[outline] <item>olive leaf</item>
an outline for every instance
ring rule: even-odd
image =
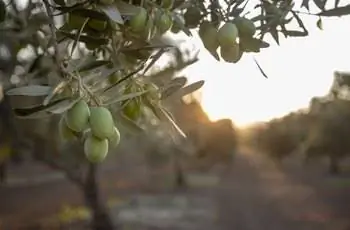
[[[144,70],[142,75],[143,75],[156,63],[159,59],[167,50],[168,49],[161,48],[156,54],[152,56],[152,60],[151,61],[146,67]]]
[[[162,94],[161,98],[162,100],[170,96],[179,90],[183,87],[184,87],[187,82],[187,78],[183,77],[180,77],[173,79],[162,92],[161,94]]]
[[[88,18],[86,18],[81,28],[79,29],[78,34],[77,33],[75,40],[74,38],[74,43],[73,43],[70,56],[72,56],[75,50],[77,45],[80,40],[81,35],[86,25],[90,19]]]
[[[45,96],[49,94],[52,88],[50,86],[34,85],[28,85],[30,86],[25,86],[11,89],[6,92],[6,95],[13,96]]]
[[[70,99],[72,98],[66,98],[66,100],[61,101],[63,102],[58,103],[51,107],[46,110],[49,112],[55,114],[61,114],[65,112],[71,108],[74,104],[80,100],[80,98]]]
[[[259,64],[255,58],[254,57],[254,61],[262,75],[266,78],[268,78],[268,77],[265,72],[264,72],[262,68]]]
[[[169,122],[170,122],[172,128],[173,126],[174,131],[176,131],[181,137],[186,138],[188,137],[186,135],[182,130],[176,123],[173,119],[170,114],[172,113],[169,112],[164,108],[161,107],[159,108],[161,112],[164,116],[165,119]]]
[[[300,31],[290,30],[289,31],[285,31],[284,34],[288,36],[295,37],[304,37],[308,35],[308,33],[304,31]]]
[[[76,70],[80,72],[89,71],[93,69],[107,65],[111,63],[110,61],[102,60],[95,60],[93,61],[84,63],[84,64],[79,66]]]
[[[182,17],[182,16],[176,13],[173,13],[172,16],[173,19],[175,24],[188,36],[193,36],[190,30],[185,26],[184,19],[180,17]]]
[[[120,70],[122,70],[122,67],[118,66],[119,67],[111,68],[105,68],[101,70],[101,73],[100,78],[104,79],[107,78],[113,74]]]
[[[160,121],[162,120],[162,117],[160,113],[159,115],[159,109],[158,111],[157,106],[155,106],[149,98],[143,98],[143,102],[146,107],[150,109],[156,118]]]
[[[301,7],[305,7],[309,12],[309,1],[311,0],[303,0],[301,6]]]
[[[70,12],[72,14],[86,18],[89,18],[98,20],[103,21],[107,21],[109,19],[108,16],[101,12],[94,10],[87,9],[83,8],[77,8]]]
[[[317,24],[317,27],[321,30],[323,30],[323,25],[321,17],[317,20],[316,26]]]
[[[63,81],[59,83],[55,86],[57,87],[51,88],[51,89],[49,93],[45,99],[44,100],[43,104],[44,106],[48,105],[50,101],[51,101],[53,97],[67,86],[69,82],[67,81]]]
[[[117,113],[115,114],[117,122],[117,123],[124,127],[129,131],[133,133],[138,134],[144,132],[144,129],[141,127],[136,123],[132,120],[127,117],[121,113]]]
[[[141,96],[147,92],[149,91],[143,91],[141,92],[136,92],[128,94],[123,95],[117,98],[114,98],[105,102],[106,103],[103,103],[105,106],[110,105],[115,103],[124,102],[131,99]]]
[[[337,8],[338,8],[340,1],[341,0],[335,0],[334,7]]]
[[[120,24],[124,24],[124,21],[121,15],[121,14],[118,9],[117,6],[113,5],[109,5],[107,6],[99,6],[100,10],[102,11],[113,21]]]
[[[138,7],[134,5],[130,4],[127,3],[121,0],[116,0],[115,3],[121,15],[126,16],[130,16],[135,15],[138,11]]]
[[[108,39],[99,37],[94,37],[86,35],[80,35],[79,37],[79,41],[86,43],[92,43],[98,45],[104,45],[108,43]],[[77,36],[77,34],[76,33],[72,33],[64,31],[57,31],[58,35],[58,36],[62,36],[62,35],[66,38],[73,39],[71,40],[76,40]]]
[[[7,12],[6,10],[6,6],[3,0],[0,0],[0,22],[3,22],[5,20]]]
[[[176,98],[181,98],[186,95],[190,94],[199,89],[203,86],[205,82],[202,80],[201,80],[187,86],[176,91],[175,93],[168,97],[169,99]]]
[[[315,4],[320,10],[324,10],[325,8],[326,0],[313,0]]]
[[[74,72],[81,68],[81,67],[90,63],[96,61],[96,57],[95,57],[92,55],[87,55],[81,58],[75,59],[70,59],[65,68],[67,72]]]
[[[52,102],[47,105],[39,105],[22,108],[15,108],[14,111],[15,115],[20,118],[29,119],[41,118],[44,117],[49,116],[53,114],[53,111],[57,111],[61,108],[67,108],[67,101],[71,101],[70,99],[64,98]]]
[[[345,6],[323,11],[318,14],[320,16],[329,16],[327,17],[335,16],[339,16],[337,17],[341,16],[348,15],[350,14],[350,4],[349,4]]]
[[[277,44],[277,45],[281,45],[279,43],[279,38],[278,31],[274,28],[275,29],[271,29],[270,32],[271,35]]]
[[[53,0],[54,3],[60,6],[65,6],[65,1],[63,0]]]

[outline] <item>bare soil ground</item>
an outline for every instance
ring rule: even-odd
[[[214,229],[233,230],[350,230],[350,176],[343,175],[337,176],[330,176],[325,173],[326,169],[316,165],[305,168],[291,160],[280,166],[276,166],[260,155],[246,151],[237,155],[232,170],[215,183],[211,174],[211,186],[197,185],[181,191],[169,189],[143,181],[141,177],[126,178],[123,173],[116,168],[103,171],[101,187],[106,197],[125,201],[111,206],[111,213],[123,225],[129,229],[163,229],[178,230],[193,229],[210,230]],[[54,177],[35,183],[11,182],[6,186],[0,187],[0,229],[10,230],[15,229],[22,229],[57,213],[64,204],[77,205],[82,205],[82,197],[76,187],[64,179]],[[48,169],[42,168],[41,174],[48,174]],[[159,171],[158,174],[164,176],[169,171]]]

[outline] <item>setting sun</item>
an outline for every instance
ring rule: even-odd
[[[206,82],[200,94],[201,103],[211,120],[215,120],[223,118],[231,118],[236,125],[243,126],[258,121],[265,121],[286,114],[291,111],[307,106],[311,97],[325,94],[328,90],[332,81],[334,70],[348,70],[349,64],[346,54],[350,52],[350,46],[349,42],[350,35],[346,29],[350,22],[349,18],[324,19],[324,30],[320,31],[316,26],[317,17],[305,17],[305,23],[310,28],[309,37],[282,39],[281,46],[277,46],[273,40],[268,39],[272,47],[264,50],[259,54],[245,55],[239,63],[231,64],[215,61],[203,47],[198,37],[190,38],[196,46],[200,48],[200,61],[184,71],[192,82],[202,79]],[[257,59],[269,78],[264,78],[254,62],[253,57]]]

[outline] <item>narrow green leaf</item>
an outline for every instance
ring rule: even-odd
[[[341,0],[335,0],[335,8],[338,8],[340,1]]]
[[[320,16],[326,16],[330,17],[335,16],[341,17],[339,16],[349,15],[350,13],[350,4],[349,4],[345,6],[323,11],[318,14]]]
[[[55,4],[56,4],[60,6],[65,6],[65,1],[63,0],[53,0]]]
[[[162,98],[162,100],[170,96],[179,90],[183,87],[184,87],[187,82],[187,79],[184,77],[180,77],[172,80],[162,92],[161,100]]]
[[[124,21],[121,15],[121,14],[118,9],[117,6],[113,5],[108,5],[106,6],[100,6],[101,11],[102,11],[113,21],[120,24],[124,24]]]
[[[72,47],[70,56],[72,56],[80,39],[80,37],[86,25],[90,19],[88,18],[86,18],[82,26],[78,32],[78,33]]]
[[[167,97],[170,98],[181,98],[186,95],[190,94],[201,88],[204,84],[205,82],[202,80],[200,80],[185,87],[178,90],[170,96]]]
[[[112,98],[114,99],[109,100],[104,103],[103,104],[107,106],[113,104],[121,102],[124,102],[129,100],[140,96],[144,94],[149,91],[144,91],[140,92],[136,92],[128,94],[123,95],[117,98]]]
[[[103,79],[107,78],[118,71],[122,70],[122,67],[118,66],[119,67],[110,68],[106,68],[101,71],[101,73],[100,77]]]
[[[162,120],[162,116],[163,115],[159,114],[159,110],[157,109],[158,107],[152,103],[153,102],[148,99],[150,98],[145,97],[147,98],[143,98],[143,100],[142,100],[145,106],[149,108],[153,113],[158,120],[160,121]]]
[[[6,92],[6,95],[13,96],[45,96],[49,94],[52,88],[50,86],[34,85],[28,85],[30,86],[25,86],[11,89]]]
[[[304,7],[309,11],[309,1],[311,0],[303,0],[301,6],[301,8]]]
[[[109,86],[105,89],[102,91],[105,93],[110,90],[112,89],[126,80],[133,76],[144,68],[144,65],[140,65],[137,69],[131,72],[124,77],[120,79],[120,80],[113,84]]]
[[[161,49],[154,55],[153,56],[151,62],[147,65],[143,72],[143,75],[153,66],[166,51],[166,49]]]
[[[20,118],[25,118],[30,119],[43,117],[48,116],[53,114],[49,112],[50,109],[55,108],[55,106],[59,105],[68,99],[64,98],[52,102],[45,106],[41,104],[39,105],[22,108],[15,108],[14,111],[15,115]]]
[[[186,135],[182,130],[176,123],[172,118],[169,112],[164,108],[160,108],[160,110],[161,110],[163,114],[166,119],[167,120],[169,121],[171,125],[174,129],[174,131],[176,131],[181,137],[186,138],[188,137]]]
[[[254,61],[262,75],[266,78],[269,78],[267,76],[259,64],[255,58],[254,57]]]
[[[89,35],[80,35],[79,39],[81,42],[88,43],[93,43],[99,45],[104,45],[108,43],[108,39],[104,38],[88,36]],[[58,34],[61,34],[70,39],[75,40],[76,40],[77,36],[77,34],[75,33],[71,33],[64,31],[58,31]]]
[[[6,18],[7,11],[6,10],[6,5],[3,0],[0,0],[0,22],[3,22]]]
[[[177,26],[179,26],[179,27],[187,36],[191,37],[193,36],[190,30],[185,26],[184,19],[180,17],[182,17],[182,16],[176,13],[172,14],[173,19]]]
[[[135,15],[138,11],[138,7],[134,5],[130,4],[127,3],[121,0],[116,0],[115,3],[121,15],[126,16],[130,16]]]
[[[122,125],[124,127],[129,131],[133,133],[138,134],[144,132],[144,129],[141,127],[136,123],[132,120],[127,117],[121,113],[117,113],[119,114],[116,114],[117,118],[116,121],[117,119],[118,124]]]
[[[321,17],[320,17],[317,22],[317,27],[321,30],[323,30],[323,25]]]
[[[295,37],[304,37],[308,35],[308,33],[304,31],[300,31],[290,30],[289,31],[285,31],[284,34],[288,36]]]
[[[55,86],[57,87],[51,88],[51,89],[49,93],[45,99],[44,100],[43,105],[46,106],[48,105],[54,96],[65,88],[69,82],[67,81],[63,81],[59,83]]]
[[[94,61],[86,63],[85,64],[80,66],[80,67],[76,70],[80,72],[89,71],[93,69],[107,65],[111,63],[110,61],[100,60],[94,60]]]
[[[79,98],[72,99],[70,98],[66,98],[66,100],[64,100],[59,103],[58,103],[51,107],[46,110],[47,111],[54,114],[61,114],[65,112],[69,109],[77,102],[81,99]]]
[[[153,45],[143,45],[139,47],[140,46],[134,47],[124,47],[119,50],[122,52],[132,51],[149,50],[163,49],[170,48],[175,48],[175,46],[174,45],[164,44],[157,44]],[[149,43],[144,43],[147,44]]]
[[[299,16],[295,11],[291,11],[291,12],[296,20],[297,20],[299,27],[301,27],[303,30],[304,31],[307,33],[308,33],[308,31],[304,24],[302,20]]]
[[[109,18],[104,13],[94,10],[82,8],[77,8],[70,12],[72,14],[73,14],[86,18],[96,19],[102,21],[107,21]]]
[[[96,61],[96,57],[91,54],[89,54],[85,56],[77,59],[70,59],[68,63],[67,62],[66,71],[69,72],[74,72],[86,65],[90,65],[89,64]]]
[[[315,4],[320,10],[324,10],[325,8],[326,0],[313,0]]]
[[[267,16],[262,15],[258,15],[250,19],[252,22],[261,21],[262,20],[266,20],[267,18]]]
[[[271,29],[270,32],[271,35],[278,45],[280,45],[279,42],[279,38],[278,31],[275,29]]]

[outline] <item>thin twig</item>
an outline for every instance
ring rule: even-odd
[[[308,12],[304,12],[296,10],[290,10],[297,14],[302,14],[307,15],[320,17],[316,14]]]
[[[51,39],[53,43],[54,49],[54,57],[58,68],[61,73],[63,73],[63,68],[61,68],[61,60],[58,47],[56,32],[56,28],[55,26],[53,13],[49,2],[47,1],[49,0],[43,0],[47,13],[50,19],[50,23],[49,24],[52,36]]]

